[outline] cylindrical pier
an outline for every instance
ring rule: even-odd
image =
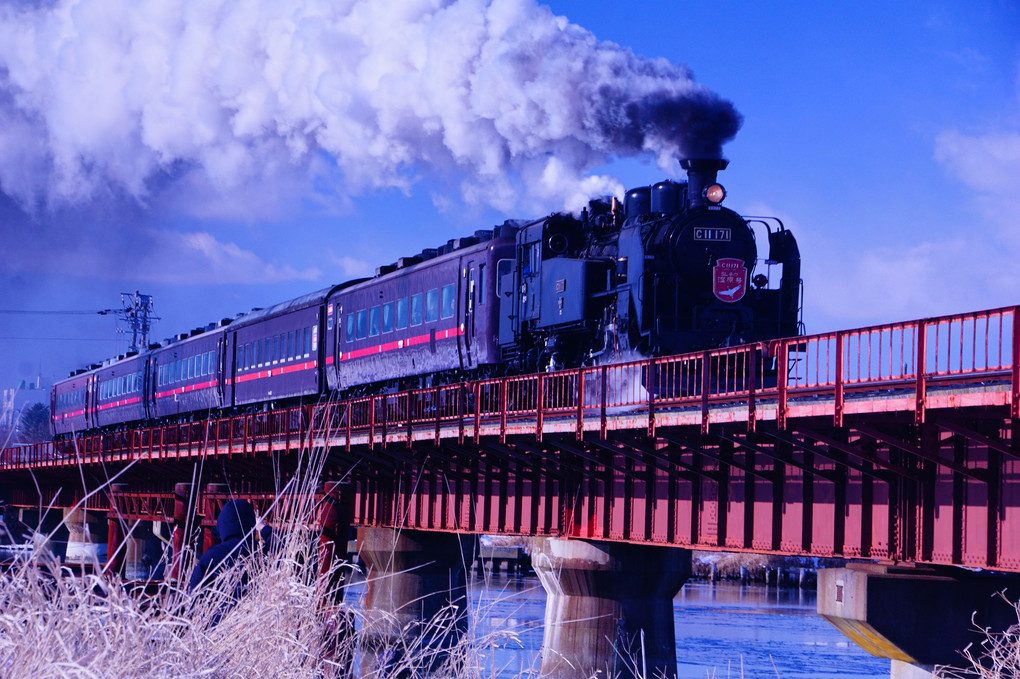
[[[690,551],[676,548],[536,537],[532,547],[532,563],[547,593],[545,623],[540,676],[565,679],[592,675],[597,672],[609,677],[677,677],[673,598],[691,574],[691,556]]]
[[[457,661],[450,652],[467,630],[466,564],[471,563],[471,555],[465,553],[474,540],[456,534],[409,531],[370,527],[360,529],[358,536],[359,553],[368,567],[365,601],[365,622],[360,634],[361,677],[388,676],[398,668],[403,667],[395,676],[420,676],[443,670],[444,666]]]
[[[65,563],[74,565],[100,567],[106,561],[106,545],[100,543],[97,533],[97,526],[100,517],[98,513],[86,511],[81,505],[73,508],[65,509],[63,521],[68,530],[67,548],[65,554]]]

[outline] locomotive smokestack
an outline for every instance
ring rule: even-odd
[[[700,207],[708,204],[703,194],[705,188],[716,182],[717,173],[727,167],[728,161],[724,159],[693,159],[689,158],[680,160],[681,167],[688,172],[688,194],[691,207]]]

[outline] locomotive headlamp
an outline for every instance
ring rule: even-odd
[[[704,189],[704,196],[707,201],[713,204],[719,204],[726,198],[726,192],[723,186],[717,183],[713,183]]]

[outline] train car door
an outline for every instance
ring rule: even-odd
[[[464,268],[466,276],[462,277],[462,298],[463,312],[460,327],[464,348],[462,365],[466,369],[474,368],[477,362],[473,346],[475,335],[476,298],[478,271],[477,263],[473,260],[468,260]]]
[[[87,377],[86,383],[85,408],[86,427],[92,429],[95,425],[96,399],[98,389],[96,387],[96,375],[94,372]]]
[[[236,339],[236,332],[232,333],[224,332],[218,341],[218,359],[216,367],[217,373],[217,385],[220,408],[229,408],[233,406],[232,400],[227,390],[228,384],[234,382],[231,378],[235,371],[234,366],[236,362],[236,341],[230,342],[231,335]]]
[[[154,362],[150,355],[143,359],[143,371],[141,400],[144,416],[147,420],[152,418],[153,408],[152,400],[150,395],[155,393],[155,373]]]

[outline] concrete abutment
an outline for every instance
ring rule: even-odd
[[[1020,577],[1012,574],[977,573],[951,568],[898,567],[864,564],[844,568],[820,570],[818,576],[817,612],[872,655],[890,659],[890,678],[895,679],[918,679],[931,677],[935,666],[968,667],[960,651],[972,643],[972,652],[980,649],[986,635],[976,630],[976,626],[994,631],[1002,631],[1017,623],[1017,612],[1012,604],[1020,595]]]

